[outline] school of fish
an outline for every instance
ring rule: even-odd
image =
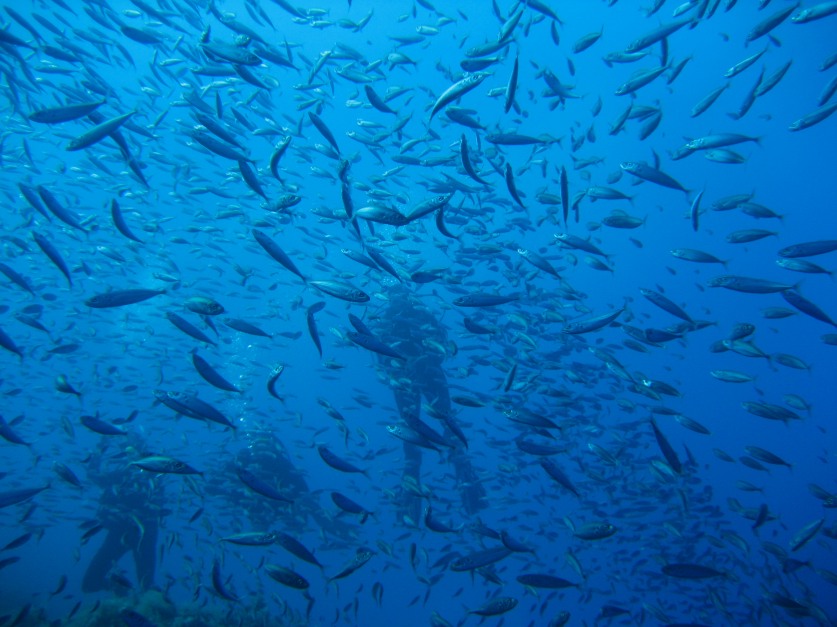
[[[309,0],[44,0],[4,4],[0,16],[2,223],[0,233],[0,625],[103,625],[107,594],[85,595],[78,584],[101,529],[99,492],[87,473],[101,458],[166,486],[156,579],[160,595],[183,615],[215,611],[218,624],[450,625],[487,619],[496,625],[828,625],[837,622],[837,476],[834,471],[837,229],[837,3],[833,0],[499,0],[476,2],[338,0],[319,7]],[[455,416],[425,416],[438,431],[419,432],[398,419],[387,371],[381,364],[414,358],[367,328],[397,290],[406,289],[446,327],[447,339],[425,338],[425,352],[444,356]],[[278,480],[231,464],[255,431],[276,434],[306,477],[311,518]],[[448,454],[464,448],[486,493],[478,516],[463,512]],[[125,626],[165,624],[142,604],[129,566],[111,575],[127,604],[118,615]],[[403,442],[425,449],[421,482],[402,482]],[[255,501],[283,512],[272,529],[252,528],[246,515]],[[422,518],[406,517],[395,501],[403,490],[423,499]],[[143,438],[141,455],[123,443],[134,433]]]

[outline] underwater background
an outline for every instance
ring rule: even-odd
[[[2,230],[0,236],[0,625],[404,625],[487,624],[824,625],[837,621],[835,422],[837,418],[837,116],[837,3],[777,0],[448,2],[118,1],[5,2],[0,33]],[[420,419],[400,413],[393,391],[423,390]],[[438,365],[432,395],[418,366]],[[404,471],[420,449],[420,471]]]

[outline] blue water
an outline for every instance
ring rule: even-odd
[[[0,326],[21,354],[0,349],[0,415],[25,445],[1,439],[0,492],[49,486],[0,514],[0,556],[0,625],[261,624],[427,625],[480,620],[467,613],[503,596],[518,604],[488,624],[547,625],[569,611],[569,624],[832,624],[837,616],[834,501],[835,327],[790,306],[781,293],[755,294],[708,286],[724,273],[785,283],[837,319],[837,291],[832,275],[788,271],[775,264],[779,249],[803,242],[837,239],[836,116],[794,133],[789,125],[814,110],[837,68],[819,69],[834,50],[836,16],[798,24],[789,19],[747,46],[747,33],[788,2],[698,2],[684,14],[696,19],[667,38],[670,66],[691,59],[669,85],[670,69],[631,96],[613,94],[634,72],[661,66],[660,43],[636,62],[605,64],[602,58],[673,19],[674,1],[647,17],[652,2],[549,2],[563,23],[514,3],[336,2],[288,10],[268,1],[197,3],[108,3],[10,3],[2,46],[2,262],[26,279],[31,293],[0,273]],[[444,452],[423,451],[421,506],[458,531],[438,534],[400,508],[404,449],[385,427],[400,424],[385,360],[347,340],[350,312],[372,325],[401,294],[392,275],[360,265],[340,250],[380,251],[421,306],[445,327],[447,338],[423,345],[428,354],[446,353],[443,367],[453,396],[481,400],[482,407],[451,405],[469,448],[447,431]],[[85,593],[81,584],[109,529],[107,488],[122,480],[146,485],[148,500],[129,504],[122,542],[135,543],[143,519],[159,523],[152,581],[139,581],[130,551],[106,575],[106,589]],[[210,26],[209,44],[232,45],[236,34],[218,20],[222,12],[254,31],[295,67],[269,62],[248,67],[265,85],[257,87],[234,75],[204,76],[191,70],[207,62],[200,35]],[[245,488],[235,471],[256,438],[281,443],[305,484],[288,506]],[[502,24],[518,10],[523,14],[482,83],[452,105],[468,109],[484,129],[465,128],[431,107],[460,78],[467,49],[496,40]],[[340,162],[345,159],[354,210],[380,203],[405,213],[438,194],[454,192],[442,215],[455,240],[438,232],[433,213],[400,227],[347,218],[341,198]],[[247,186],[235,161],[206,151],[193,137],[197,100],[222,120],[254,167],[268,203]],[[682,321],[643,298],[641,288],[656,290],[708,325],[639,351],[622,326],[662,330]],[[347,282],[370,297],[360,304],[327,295],[276,262],[253,240],[254,227],[273,238],[307,280]],[[744,163],[717,163],[696,152],[678,160],[675,152],[696,137],[734,132],[760,139],[731,146]],[[223,413],[235,429],[182,416],[156,400],[154,390],[195,394]],[[148,185],[137,177],[111,136],[77,152],[65,146],[97,123],[135,110],[119,131]],[[323,570],[276,546],[246,547],[221,540],[250,530],[286,532],[314,552]],[[486,528],[528,545],[477,574],[450,569],[456,557],[503,545]],[[49,106],[102,100],[101,119],[42,124],[27,117]],[[466,512],[451,455],[466,455],[486,493],[480,512]],[[578,497],[549,478],[536,457],[517,448],[519,437],[562,449],[551,458],[577,489]],[[48,189],[84,230],[39,213],[21,194],[20,184]],[[741,322],[756,326],[749,341],[772,359],[710,350]],[[85,304],[92,296],[135,287],[166,291],[141,302],[102,310]],[[620,163],[654,161],[688,193],[620,174]],[[638,138],[644,120],[628,119],[621,133],[608,133],[628,104],[660,111],[660,125],[645,141]],[[786,76],[739,120],[731,117],[760,79],[792,61]],[[587,252],[560,247],[553,235],[566,232],[588,239],[606,254],[609,271],[591,267]],[[756,219],[739,208],[716,212],[713,202],[741,193],[783,217]],[[183,475],[142,470],[134,462],[152,454],[183,461],[203,474]],[[585,335],[562,334],[565,324],[625,308],[615,323]],[[241,392],[222,391],[203,379],[191,362],[195,350]],[[532,573],[558,576],[577,585],[559,590],[525,588],[516,577]],[[757,401],[785,407],[800,417],[786,422],[757,417],[741,405]],[[790,463],[755,471],[739,460],[755,445]],[[290,568],[311,584],[304,593],[270,579],[266,564]],[[478,292],[517,297],[497,307],[461,308],[454,300]],[[32,239],[35,231],[52,243],[69,266],[72,286]],[[566,168],[571,205],[568,222],[541,194],[560,196],[560,168]],[[374,513],[366,520],[339,512],[329,495],[336,490]],[[533,146],[494,146],[486,135],[510,131],[543,140]],[[184,305],[198,295],[218,301],[226,313],[204,319]],[[539,430],[508,419],[514,410],[546,416],[562,429]],[[323,463],[316,447],[325,446],[367,474],[343,473]],[[167,312],[185,317],[218,345],[206,345],[173,327]],[[610,522],[616,533],[598,540],[579,539],[572,530],[594,522]],[[677,260],[674,248],[699,249],[728,262],[726,266]],[[678,562],[711,568],[711,577],[693,580],[664,573]],[[387,102],[396,115],[373,109],[359,76],[382,98],[399,87],[406,92]],[[81,417],[98,415],[128,435],[103,435],[83,426]],[[360,548],[375,553],[356,573],[330,583]],[[464,134],[484,186],[462,169],[459,143]],[[594,185],[615,188],[633,200],[595,200],[582,194]],[[730,244],[728,233],[763,228],[775,233],[752,243]],[[558,271],[560,279],[526,262],[517,249],[539,252]],[[615,211],[645,220],[633,231],[602,224]],[[289,489],[279,466],[266,464],[259,475],[280,492]],[[114,198],[140,244],[119,233],[110,216]],[[727,83],[730,87],[698,118],[689,113],[702,97]],[[515,56],[520,72],[512,111],[502,110]],[[559,103],[542,76],[549,69],[573,95]],[[275,179],[270,170],[271,154],[284,137],[292,138]],[[244,334],[223,323],[230,318],[246,320],[272,337]],[[337,141],[339,158],[310,120],[316,111]],[[714,370],[737,370],[754,380],[731,384],[709,375]],[[766,48],[756,64],[728,80],[726,69]],[[821,520],[819,532],[795,551],[792,541],[803,528]],[[667,460],[651,428],[652,414],[677,458]],[[672,385],[678,394],[651,398],[643,381]],[[305,312],[323,302],[314,314],[323,356],[312,341]],[[525,208],[515,202],[502,176],[508,162]],[[835,272],[837,251],[804,259]],[[474,336],[462,324],[466,315],[497,332]],[[300,203],[277,213],[267,206],[290,192]],[[55,473],[56,462],[71,468],[82,485],[75,487]],[[119,25],[145,29],[158,43],[143,43]],[[428,285],[410,281],[418,269],[441,275]],[[603,31],[586,51],[572,52],[578,39]],[[677,414],[701,423],[709,435],[682,427]],[[690,207],[701,190],[698,229],[691,227]],[[787,368],[777,354],[795,355],[807,368]],[[791,310],[785,319],[764,316],[771,306]],[[278,364],[282,372],[271,396],[267,381]],[[56,389],[60,374],[80,395]],[[38,320],[46,332],[20,321],[20,313]],[[347,130],[366,135],[372,147],[349,138]],[[39,41],[14,16],[23,17],[42,36]],[[441,433],[443,429],[425,410],[421,418]],[[611,368],[590,347],[610,354]],[[790,393],[809,408],[787,405]]]

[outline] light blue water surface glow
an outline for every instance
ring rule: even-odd
[[[434,610],[454,625],[494,597],[515,597],[518,607],[488,623],[546,625],[563,610],[571,613],[570,624],[593,624],[608,605],[629,611],[600,624],[826,624],[835,620],[835,514],[808,489],[813,483],[834,494],[835,347],[826,341],[837,329],[802,313],[768,320],[764,308],[789,306],[780,294],[748,294],[706,286],[723,273],[787,282],[835,319],[837,292],[831,275],[793,273],[776,266],[777,250],[802,241],[837,239],[834,117],[801,132],[788,125],[812,111],[837,68],[819,69],[835,49],[835,16],[800,25],[786,19],[767,37],[745,44],[749,31],[788,2],[722,2],[715,14],[678,30],[667,42],[672,66],[691,58],[671,85],[668,71],[631,97],[613,94],[635,71],[660,65],[660,44],[637,62],[607,66],[602,58],[673,18],[674,1],[647,17],[652,2],[549,2],[563,23],[513,2],[338,2],[298,7],[302,20],[270,1],[213,3],[293,58],[295,70],[267,62],[253,69],[270,90],[234,78],[197,76],[201,31],[211,25],[211,41],[232,43],[234,35],[201,3],[159,2],[168,25],[131,2],[15,3],[51,46],[60,39],[31,17],[37,13],[63,32],[82,62],[59,61],[4,12],[8,31],[32,46],[3,46],[2,261],[29,279],[34,295],[1,277],[0,326],[24,353],[0,353],[0,412],[30,447],[2,441],[1,491],[51,484],[30,501],[0,510],[0,546],[31,530],[33,540],[0,556],[21,558],[0,570],[0,616],[14,617],[31,604],[22,624],[95,624],[95,605],[114,594],[83,595],[79,583],[101,537],[82,545],[80,524],[97,516],[99,487],[86,481],[85,467],[103,437],[80,426],[83,413],[113,420],[140,412],[125,428],[140,433],[151,448],[205,471],[203,477],[162,476],[171,513],[162,522],[157,583],[183,616],[212,610],[218,622],[247,624],[260,606],[275,624],[427,625]],[[377,202],[368,189],[390,191],[385,202],[407,213],[418,203],[459,184],[445,214],[458,241],[440,235],[431,215],[402,228],[358,223],[365,242],[383,253],[426,307],[441,319],[458,351],[444,362],[453,394],[490,398],[485,408],[454,407],[469,441],[468,453],[489,495],[478,520],[534,547],[496,564],[498,583],[433,565],[446,555],[499,545],[471,530],[477,519],[461,511],[453,469],[443,455],[425,451],[422,478],[438,515],[466,528],[444,536],[399,518],[390,496],[401,482],[402,446],[384,427],[399,420],[376,356],[344,340],[349,314],[374,315],[395,280],[347,259],[340,248],[363,249],[342,211],[337,161],[313,149],[326,141],[309,121],[308,111],[318,111],[349,161],[355,209]],[[340,544],[317,527],[281,528],[315,550],[325,572],[277,548],[239,548],[219,539],[251,528],[241,508],[205,494],[254,429],[272,430],[285,443],[325,513],[336,514],[327,493],[339,489],[376,513],[365,525],[345,518],[357,542]],[[66,143],[94,124],[84,119],[49,126],[27,121],[29,112],[57,104],[99,99],[90,84],[106,85],[105,119],[128,112],[153,138],[121,128],[149,186],[136,179],[110,138],[78,152],[65,151]],[[287,212],[270,212],[242,180],[236,162],[208,153],[189,136],[196,123],[184,95],[191,92],[213,109],[219,96],[224,120],[247,151],[270,200],[294,192],[303,200]],[[582,337],[561,334],[565,322],[627,307],[618,322],[658,330],[679,321],[641,297],[640,288],[656,289],[711,326],[642,353],[627,347],[619,323]],[[429,111],[440,94],[463,75],[459,65],[471,47],[491,41],[516,9],[523,15],[485,81],[456,104],[471,110],[487,130],[467,129]],[[579,488],[579,498],[558,485],[512,441],[524,432],[503,413],[522,408],[540,412],[565,427],[551,443],[568,449],[554,459]],[[273,339],[245,335],[219,324],[218,347],[200,346],[165,320],[166,311],[192,317],[182,304],[196,294],[213,297],[232,315],[273,333]],[[271,235],[308,278],[348,281],[372,295],[369,305],[349,304],[320,293],[271,260],[250,236],[254,226]],[[153,401],[158,388],[198,393],[238,424],[235,432],[181,417]],[[746,157],[743,165],[714,163],[699,153],[674,161],[674,152],[690,139],[727,131],[761,138],[731,148]],[[633,201],[580,200],[580,220],[564,226],[558,206],[538,201],[542,192],[560,195],[559,168],[567,168],[571,197],[594,185],[615,187]],[[500,332],[488,338],[467,333],[454,298],[476,291],[519,295],[519,300],[475,314]],[[805,370],[709,348],[743,321],[757,326],[752,341],[768,355],[793,354],[811,367]],[[685,466],[681,476],[663,477],[651,464],[664,461],[648,420],[660,405],[702,423],[712,434],[703,436],[658,413],[655,419]],[[82,233],[32,210],[17,184],[46,186],[89,230]],[[655,400],[633,390],[587,348],[609,351],[635,379],[663,380],[681,393]],[[786,394],[798,394],[812,407],[787,425],[748,414],[741,402],[785,403]],[[688,194],[618,175],[622,161],[655,161],[689,190]],[[127,287],[167,289],[167,294],[124,308],[90,309],[86,298]],[[607,132],[628,104],[659,108],[660,127],[642,142],[637,119],[615,136]],[[761,472],[719,459],[716,449],[741,458],[747,446],[762,446],[793,465]],[[718,198],[746,193],[783,216],[780,221],[711,209]],[[552,235],[563,231],[587,238],[608,254],[609,273],[587,265],[584,252],[559,248]],[[764,69],[767,76],[790,60],[788,75],[740,120],[731,119]],[[267,577],[262,561],[295,569],[310,581],[313,604]],[[378,112],[344,70],[366,73],[380,96],[401,86],[409,91],[389,102],[397,116]],[[242,394],[221,392],[200,379],[190,360],[194,348],[241,388]],[[527,591],[515,578],[522,573],[549,573],[579,583],[577,589]],[[502,131],[561,139],[535,147],[491,146],[485,134]],[[725,575],[691,582],[663,575],[664,564],[699,563]],[[368,477],[341,474],[322,463],[315,446],[323,444],[368,471]],[[51,240],[72,269],[72,288],[32,241],[34,230]],[[569,526],[599,520],[616,525],[615,535],[595,542],[575,538]],[[363,546],[377,553],[366,566],[338,584],[327,582]],[[703,249],[728,262],[726,268],[677,260],[671,248]],[[577,95],[554,107],[541,74],[548,68]],[[458,143],[464,133],[487,187],[462,172]],[[516,205],[492,163],[511,163],[526,209]],[[600,222],[614,210],[647,219],[634,231],[609,228]],[[308,334],[305,309],[320,300],[321,360]],[[517,249],[538,251],[560,270],[561,281],[524,262]],[[109,215],[115,197],[142,245],[120,236]],[[727,233],[750,228],[770,229],[777,235],[749,244],[729,244]],[[516,56],[521,66],[514,110],[504,114],[502,102]],[[292,135],[278,182],[267,167],[276,142]],[[803,527],[824,518],[820,534],[795,553],[788,544]],[[14,315],[37,303],[49,335],[20,323]],[[211,570],[216,559],[238,603],[214,595]],[[689,111],[704,95],[728,82],[729,87],[706,113],[693,119]],[[139,44],[119,31],[119,22],[157,34],[161,44]],[[807,564],[790,574],[764,543],[773,543]],[[51,470],[57,460],[73,468],[86,486],[77,491]],[[284,404],[268,395],[265,382],[276,363],[287,365],[278,385]],[[708,373],[723,369],[750,373],[753,383],[725,384]],[[754,66],[729,80],[722,75],[730,66],[767,47]],[[408,282],[418,268],[440,270],[443,278],[425,286]],[[772,518],[756,531],[736,501],[752,515],[765,503]],[[373,151],[348,137],[346,131],[381,135]],[[399,154],[447,163],[397,168]],[[703,189],[698,232],[688,220],[691,201]],[[602,37],[587,50],[574,54],[574,42],[601,29]],[[60,373],[82,394],[80,398],[54,390]],[[589,451],[592,442],[617,457],[611,466]],[[809,259],[834,272],[837,252]],[[781,596],[809,608],[804,615],[783,609]],[[344,425],[325,414],[322,399],[342,413]],[[312,66],[328,50],[331,56],[309,83]],[[80,347],[68,355],[47,352],[70,342]],[[233,109],[257,129],[276,129],[263,135],[243,127]],[[387,56],[397,51],[415,62],[393,65]],[[514,363],[518,372],[509,392],[501,389]],[[568,551],[579,559],[585,579],[567,563]],[[594,157],[599,163],[577,170],[573,160]],[[50,597],[63,574],[69,579],[65,591]],[[763,492],[741,491],[738,480],[756,484]],[[374,583],[384,585],[381,604],[372,597]],[[401,134],[384,132],[408,116]],[[583,296],[570,301],[567,285]]]

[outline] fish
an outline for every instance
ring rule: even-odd
[[[548,589],[561,589],[571,587],[577,587],[579,584],[571,582],[562,578],[547,574],[537,573],[525,573],[516,577],[517,581],[525,586],[533,588]]]
[[[231,392],[242,393],[240,389],[228,381],[214,368],[203,358],[195,350],[192,354],[192,362],[199,375],[212,386],[222,390]]]
[[[622,170],[644,180],[652,182],[661,186],[682,191],[688,193],[688,191],[677,181],[667,174],[644,163],[636,162],[623,162],[620,166]]]
[[[481,184],[486,185],[489,183],[479,176],[471,160],[466,135],[463,133],[460,138],[460,156],[464,170],[472,179]]]
[[[79,419],[83,425],[92,431],[101,435],[116,436],[123,436],[128,435],[126,431],[96,416],[84,415]]]
[[[368,100],[373,107],[383,113],[388,113],[397,115],[397,112],[390,108],[385,102],[370,85],[364,85],[364,90]]]
[[[578,321],[574,321],[567,324],[562,328],[562,333],[574,335],[593,332],[603,328],[609,325],[617,319],[626,309],[623,308],[618,310],[588,319]]]
[[[206,316],[214,316],[222,314],[226,311],[222,305],[213,299],[205,296],[195,296],[189,298],[184,302],[184,306],[190,311]]]
[[[605,539],[614,535],[617,531],[616,527],[608,522],[600,521],[586,523],[575,529],[573,535],[578,538],[585,540],[598,540]]]
[[[670,252],[671,255],[679,259],[699,263],[717,263],[726,266],[729,262],[722,260],[711,254],[703,251],[692,249],[672,249]]]
[[[252,234],[257,243],[275,260],[288,270],[297,276],[305,282],[306,278],[299,270],[290,258],[271,238],[261,231],[257,229],[253,229]]]
[[[837,102],[829,102],[795,120],[788,126],[788,130],[793,131],[802,131],[818,124],[829,117],[833,113],[837,110]]]
[[[134,289],[114,290],[94,296],[85,300],[85,305],[92,308],[109,308],[120,307],[145,301],[159,295],[165,294],[167,290],[160,290],[136,288]]]
[[[783,297],[788,303],[801,312],[817,320],[836,327],[837,323],[825,312],[817,305],[803,296],[795,289],[788,289],[781,292]]]
[[[690,211],[692,230],[697,233],[699,227],[700,203],[704,192],[703,190],[697,194],[693,200]]]
[[[797,532],[791,539],[789,543],[789,547],[792,552],[794,552],[802,548],[815,537],[822,527],[825,521],[823,517],[808,524]],[[3,501],[0,497],[0,503]]]
[[[156,399],[171,409],[180,414],[199,420],[206,420],[235,429],[235,425],[220,411],[216,407],[201,399],[193,392],[184,392],[155,390],[154,395]]]
[[[340,154],[340,149],[332,132],[321,118],[316,113],[310,112],[308,114],[310,120],[315,127],[323,136],[335,150],[338,155]]]
[[[785,247],[779,250],[777,254],[783,258],[797,258],[821,255],[837,250],[837,240],[818,240],[816,241],[806,242],[800,243]]]
[[[603,30],[589,33],[581,37],[574,43],[572,48],[574,53],[577,54],[589,48],[599,40],[603,34]]]
[[[270,375],[268,379],[267,388],[270,395],[283,403],[284,399],[280,396],[276,390],[276,385],[280,376],[284,373],[284,364],[280,364],[272,368]]]
[[[28,119],[33,122],[47,124],[56,124],[71,121],[85,117],[102,105],[105,104],[105,100],[84,102],[54,107],[49,107],[37,110],[29,114]]]
[[[8,490],[0,492],[0,509],[28,501],[50,487],[48,483],[46,486],[34,488],[23,488]]]
[[[375,337],[369,334],[350,331],[346,333],[346,338],[357,345],[375,353],[401,360],[405,360],[405,358],[393,348]]]
[[[30,445],[20,437],[0,414],[0,437],[13,444],[18,444],[26,446]]]
[[[150,456],[129,463],[145,471],[163,474],[203,475],[203,472],[197,470],[186,463],[170,457],[162,456]]]
[[[828,0],[801,10],[795,15],[791,17],[791,21],[796,24],[802,24],[821,19],[837,12],[837,6],[832,0]],[[793,9],[797,8],[796,4]]]
[[[657,78],[670,69],[669,65],[663,65],[663,66],[652,68],[638,72],[627,81],[618,87],[614,93],[618,96],[632,94],[651,83]]]
[[[271,338],[272,335],[253,324],[241,319],[233,318],[227,318],[222,321],[225,325],[239,332],[259,337]]]
[[[273,535],[273,542],[286,550],[300,559],[309,563],[317,566],[322,569],[323,565],[319,562],[312,552],[297,540],[284,532],[278,532]]]
[[[741,403],[742,407],[749,413],[756,416],[771,420],[779,420],[783,422],[787,422],[795,420],[801,420],[801,416],[790,410],[781,406],[761,401],[746,401]]]
[[[752,446],[744,446],[749,455],[758,460],[769,464],[786,466],[792,469],[792,465],[773,453],[760,447]]]
[[[239,599],[234,595],[228,591],[221,573],[221,565],[218,559],[214,559],[211,573],[213,588],[215,592],[219,597],[228,601],[237,602]]]
[[[520,298],[516,295],[505,295],[482,293],[472,293],[454,299],[453,304],[460,307],[476,307],[480,308],[497,306],[513,302]]]
[[[475,72],[467,75],[447,88],[437,99],[432,108],[430,114],[430,121],[442,109],[451,103],[459,99],[471,91],[477,88],[491,74],[486,72]]]
[[[78,488],[82,488],[83,484],[74,471],[65,464],[57,461],[53,465],[53,469],[58,476],[63,480],[74,487]]]
[[[245,532],[221,538],[222,541],[244,546],[268,546],[274,544],[277,538],[275,534],[271,532]]]
[[[347,577],[358,570],[371,560],[375,553],[367,549],[358,549],[354,557],[336,574],[328,578],[329,582]]]
[[[741,164],[746,161],[746,157],[734,151],[727,149],[716,149],[712,150],[708,150],[704,153],[704,157],[708,160],[718,163],[731,164]]]
[[[552,459],[541,459],[540,464],[552,479],[576,496],[580,497],[579,491],[566,475],[557,465]]]
[[[269,499],[285,503],[292,504],[294,501],[279,492],[269,484],[255,475],[251,471],[240,467],[236,469],[236,474],[240,481],[251,490]]]
[[[436,533],[455,533],[461,531],[461,527],[457,528],[452,527],[441,522],[433,516],[432,507],[428,505],[424,511],[424,523],[427,528]]]
[[[55,217],[75,229],[86,232],[86,229],[70,211],[66,209],[52,192],[42,185],[37,186],[38,193],[44,204]],[[43,237],[39,235],[36,241],[40,244],[39,238]],[[33,238],[37,234],[33,231]]]
[[[365,292],[349,284],[332,281],[317,280],[313,281],[308,280],[308,284],[313,286],[320,291],[324,293],[349,302],[358,303],[368,302],[371,298]]]
[[[778,232],[774,231],[770,231],[763,229],[743,229],[745,230],[736,231],[727,235],[726,240],[728,242],[734,244],[748,243],[769,237],[778,235]]]
[[[788,18],[792,13],[798,9],[799,4],[793,4],[785,7],[762,20],[751,29],[746,36],[746,41],[750,42],[768,34]]]
[[[673,563],[664,565],[661,571],[667,576],[684,579],[694,579],[692,580],[707,579],[726,576],[722,572],[710,567],[698,564],[684,563]]]
[[[694,320],[679,306],[661,293],[656,291],[645,288],[640,288],[640,293],[652,303],[661,309],[689,323],[694,323]]]
[[[132,111],[125,114],[112,118],[101,123],[78,136],[70,140],[66,147],[66,151],[74,151],[83,149],[91,146],[111,135],[131,118],[136,112]]]
[[[111,204],[111,214],[113,222],[119,232],[127,238],[139,243],[143,243],[132,231],[125,220],[124,216],[116,199],[112,199]]]
[[[753,381],[756,377],[741,372],[726,370],[711,370],[710,375],[719,380],[732,383],[747,383]]]
[[[275,565],[265,564],[264,568],[270,578],[288,587],[300,590],[305,590],[309,588],[310,584],[306,579],[297,573],[287,568]]]
[[[650,32],[635,39],[624,49],[629,53],[638,52],[647,48],[665,39],[685,26],[693,23],[694,17],[688,17],[661,25]]]
[[[674,449],[668,441],[668,440],[659,428],[653,416],[650,421],[658,446],[670,468],[677,474],[681,474],[683,470],[683,467]]]
[[[213,346],[217,346],[216,342],[208,336],[202,331],[190,322],[174,312],[169,311],[164,314],[164,317],[178,329],[187,335],[199,341]]]
[[[554,237],[561,246],[574,249],[581,250],[588,253],[608,258],[608,255],[602,251],[590,241],[568,233],[562,233],[558,234],[554,234]]]
[[[501,597],[488,602],[479,608],[474,610],[469,610],[468,614],[475,614],[481,616],[495,616],[504,614],[514,609],[518,604],[518,600],[512,597]]]
[[[724,74],[724,77],[731,78],[739,74],[747,69],[754,64],[767,52],[768,48],[766,46],[764,49],[746,58],[730,67]]]
[[[237,162],[237,163],[250,161],[248,156],[227,143],[219,140],[213,137],[205,131],[198,129],[192,131],[190,135],[196,142],[211,152],[217,155]]]
[[[17,355],[22,362],[24,355],[23,351],[9,335],[0,326],[0,346],[6,350]]]
[[[727,88],[731,85],[727,83],[710,92],[694,105],[690,112],[691,117],[695,118],[707,111],[720,97]]]
[[[317,450],[322,460],[329,466],[341,472],[348,473],[359,473],[368,476],[368,472],[355,466],[354,465],[338,456],[325,446],[318,446]]]
[[[734,291],[745,293],[759,294],[780,293],[794,289],[794,286],[763,279],[733,275],[723,275],[712,279],[708,283],[708,287],[719,287]]]
[[[526,208],[517,189],[517,187],[514,179],[514,175],[510,164],[506,162],[505,174],[504,176],[508,191],[514,200],[522,209]]]
[[[5,122],[0,144],[5,215],[0,232],[0,441],[8,450],[2,493],[52,485],[51,491],[0,498],[18,529],[1,541],[3,574],[43,570],[43,541],[63,547],[46,566],[55,578],[19,578],[0,624],[43,622],[43,598],[68,602],[52,622],[145,625],[166,622],[289,624],[461,623],[473,614],[509,624],[685,623],[830,622],[833,574],[815,554],[837,535],[830,513],[837,505],[827,463],[831,350],[837,343],[834,273],[837,248],[830,206],[833,137],[837,54],[826,47],[836,14],[833,2],[701,0],[581,3],[381,3],[203,2],[6,3],[0,35]],[[85,602],[92,572],[113,547],[126,550],[117,567],[103,572],[104,585],[133,603]],[[158,588],[171,602],[159,613],[150,596]],[[176,477],[178,459],[204,474]],[[824,510],[797,517],[806,504]]]
[[[513,554],[513,552],[504,546],[477,551],[458,558],[450,563],[450,570],[457,572],[463,572],[472,571],[500,561]]]
[[[330,496],[333,502],[341,511],[352,514],[361,515],[361,524],[365,523],[368,518],[372,513],[361,506],[351,499],[338,492],[331,492]]]

